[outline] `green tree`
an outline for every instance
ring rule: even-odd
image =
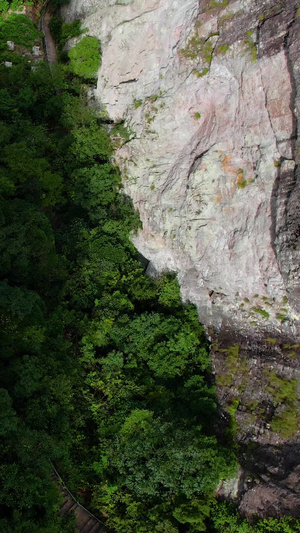
[[[100,66],[100,59],[101,61],[99,42],[96,37],[85,36],[69,51],[70,65],[70,70],[75,74],[84,78],[91,79],[95,78],[98,70]]]

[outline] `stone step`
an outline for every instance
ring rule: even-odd
[[[107,531],[107,529],[99,523],[97,522],[89,532],[90,533],[103,533]]]
[[[78,505],[75,511],[76,522],[76,526],[80,532],[81,532],[88,522],[90,522],[90,528],[97,522],[96,519],[90,516],[85,509]],[[91,523],[91,517],[93,521]]]
[[[62,506],[60,509],[60,513],[63,514],[69,513],[70,512],[75,511],[76,506],[77,508],[77,503],[72,500],[66,500],[66,501]]]
[[[80,529],[80,533],[90,533],[90,529],[94,526],[95,520],[93,517],[89,517],[87,521],[84,526]]]
[[[109,529],[105,525],[98,521],[98,519],[90,514],[89,511],[79,504],[78,504],[59,477],[59,476],[54,473],[53,472],[52,477],[53,481],[59,485],[60,490],[63,500],[62,504],[60,508],[60,514],[64,515],[68,513],[73,512],[75,516],[76,526],[76,530],[80,533],[109,533]]]

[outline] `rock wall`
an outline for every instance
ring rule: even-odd
[[[178,272],[183,298],[197,304],[201,321],[220,330],[224,321],[231,319],[235,328],[244,332],[264,329],[296,333],[299,325],[299,219],[296,212],[299,207],[299,186],[297,182],[297,142],[299,35],[296,1],[244,0],[185,0],[74,0],[68,12],[69,19],[83,17],[90,34],[100,37],[103,55],[96,93],[112,121],[124,121],[130,133],[129,141],[118,150],[117,158],[123,170],[125,190],[132,198],[142,218],[143,229],[135,239],[136,246],[150,261],[156,271],[170,269]],[[266,313],[257,312],[253,309],[262,308]]]
[[[295,384],[299,378],[299,352],[300,288],[299,271],[300,235],[298,162],[300,157],[298,135],[300,103],[299,89],[300,65],[300,11],[297,0],[78,0],[74,0],[64,13],[68,21],[80,17],[90,34],[99,37],[102,49],[102,65],[99,72],[96,95],[111,120],[128,127],[123,139],[116,139],[117,153],[116,158],[122,169],[126,194],[130,195],[141,216],[143,228],[134,240],[139,251],[150,260],[151,272],[177,271],[183,298],[197,304],[200,318],[214,338],[217,331],[214,361],[221,405],[229,407],[237,420],[243,470],[238,492],[241,510],[246,513],[275,514],[286,512],[298,513],[300,481],[297,459],[300,455],[299,432],[292,417],[297,415],[296,399],[279,399],[278,389],[288,382]],[[278,429],[284,411],[288,426],[294,424],[294,431]]]

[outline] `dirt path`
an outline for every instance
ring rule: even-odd
[[[55,62],[57,61],[57,55],[56,50],[55,43],[51,35],[49,28],[49,23],[51,19],[52,18],[50,13],[46,11],[45,13],[42,13],[41,29],[44,35],[45,40],[45,44],[46,58],[48,62],[50,65]]]

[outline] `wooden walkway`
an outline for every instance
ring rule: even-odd
[[[74,513],[75,517],[76,525],[76,531],[82,533],[113,533],[103,523],[90,512],[80,504],[68,489],[61,478],[56,470],[54,468],[53,475],[53,481],[59,484],[60,490],[63,498],[63,502],[60,508],[60,512],[61,516],[66,515],[64,514]]]
[[[55,43],[52,37],[49,27],[49,23],[51,20],[52,16],[47,10],[47,0],[42,9],[41,14],[41,19],[40,28],[43,34],[44,34],[45,48],[47,62],[51,65],[52,63],[57,62],[57,56]]]

